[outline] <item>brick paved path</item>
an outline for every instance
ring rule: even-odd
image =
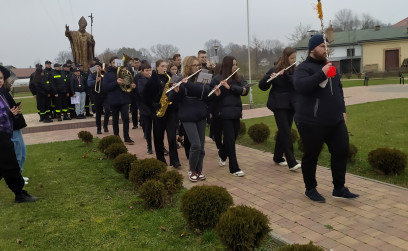
[[[395,186],[353,175],[347,173],[346,184],[351,190],[362,195],[358,200],[339,200],[331,197],[332,186],[330,170],[321,166],[317,168],[318,189],[327,200],[325,204],[314,203],[305,197],[302,176],[300,172],[290,172],[287,168],[278,166],[272,162],[272,154],[237,145],[237,154],[239,163],[246,176],[241,178],[230,175],[227,167],[218,167],[216,145],[207,137],[205,147],[204,172],[207,177],[206,181],[193,184],[187,180],[188,162],[184,154],[184,149],[180,149],[179,154],[182,166],[179,171],[185,176],[184,184],[188,188],[194,185],[217,185],[226,187],[233,197],[235,204],[244,204],[257,208],[269,216],[274,235],[290,243],[307,243],[311,241],[327,249],[340,250],[408,250],[408,189]],[[387,86],[355,87],[345,89],[345,97],[347,105],[393,98],[408,98],[408,86],[388,85]],[[59,133],[55,131],[47,131],[58,129],[49,127],[43,132],[37,132],[32,128],[32,132],[24,134],[25,144],[32,144],[75,139],[79,130],[87,130],[96,135],[96,127],[85,127],[93,123],[93,119],[71,121],[71,128],[81,123],[85,128],[65,129]],[[137,154],[138,158],[155,157],[146,153],[146,146],[142,134],[142,129],[131,130],[130,135],[135,142],[142,142],[128,147],[130,152]],[[272,115],[267,109],[261,108],[244,111],[244,118],[258,117]],[[29,126],[34,127],[38,126],[37,117],[28,115]],[[52,124],[69,124],[65,121]]]

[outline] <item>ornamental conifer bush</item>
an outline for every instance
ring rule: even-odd
[[[324,251],[324,249],[320,247],[315,245],[311,242],[308,243],[310,244],[295,244],[287,245],[278,249],[278,251]]]
[[[129,153],[122,153],[115,158],[113,162],[113,167],[116,172],[123,174],[126,179],[128,179],[129,175],[129,172],[131,167],[131,163],[137,160],[137,156]]]
[[[111,159],[113,159],[117,157],[119,155],[123,153],[127,153],[128,151],[127,147],[125,146],[123,142],[119,143],[114,143],[110,145],[106,148],[104,152],[107,157]]]
[[[375,169],[379,170],[386,175],[390,174],[393,175],[399,175],[403,173],[407,165],[407,155],[403,152],[394,148],[377,148],[377,149],[370,151],[368,155],[368,161],[371,166]]]
[[[259,123],[261,124],[255,124],[248,128],[248,134],[252,140],[256,143],[261,143],[267,140],[270,134],[270,130],[268,126],[263,123]]]
[[[134,184],[136,188],[139,188],[142,184],[148,180],[159,180],[160,174],[164,173],[167,169],[167,165],[161,161],[154,158],[146,158],[148,159],[143,159],[134,161],[131,165],[131,169],[129,173],[129,180]]]
[[[103,154],[105,150],[109,145],[110,145],[114,143],[123,143],[120,137],[116,135],[109,135],[111,136],[107,136],[101,139],[98,144],[98,148]]]
[[[159,208],[163,207],[165,201],[166,191],[165,186],[162,182],[155,180],[149,180],[142,184],[138,190],[140,196],[143,200],[146,208]]]
[[[219,219],[221,214],[225,212],[229,207],[233,205],[233,201],[232,197],[225,188],[217,186],[208,186],[205,185],[201,186],[197,186],[193,187],[189,190],[184,193],[181,198],[181,210],[189,225],[194,228],[202,229],[207,229],[215,227]]]
[[[92,143],[93,139],[93,134],[88,131],[80,131],[78,134],[78,138],[82,140],[86,145],[89,145],[89,143]]]
[[[180,190],[183,186],[183,177],[178,171],[174,170],[170,170],[160,174],[159,176],[159,180],[164,184],[165,188],[170,195],[175,193]]]
[[[222,214],[216,227],[217,234],[222,242],[227,246],[229,250],[254,250],[255,248],[260,246],[261,242],[268,234],[271,230],[269,226],[269,221],[266,215],[254,208],[243,205],[233,207],[229,208],[226,212]]]

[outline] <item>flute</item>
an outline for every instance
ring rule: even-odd
[[[274,77],[270,77],[267,81],[267,83],[271,81],[280,75],[278,72]],[[288,68],[282,69],[285,71],[290,68],[297,63],[295,61],[294,63],[287,67]]]
[[[238,69],[234,71],[231,75],[227,77],[224,81],[227,81],[239,70],[241,69],[239,67]],[[216,88],[215,88],[208,94],[208,98],[210,96],[215,92]],[[221,85],[221,83],[217,85],[217,87],[218,89]]]
[[[170,92],[171,91],[177,87],[181,85],[182,81],[182,80],[178,82],[166,91],[166,93]],[[193,76],[195,75],[203,69],[199,69],[199,70],[195,72],[191,75],[186,78],[187,80]]]

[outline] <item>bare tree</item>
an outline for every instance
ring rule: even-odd
[[[57,63],[64,63],[68,60],[72,60],[73,56],[72,57],[72,52],[70,51],[61,51],[57,54],[59,55],[53,60]]]
[[[220,40],[215,39],[211,39],[204,43],[204,48],[207,52],[207,53],[211,58],[211,56],[215,56],[217,55],[220,59],[221,62],[222,60],[222,59],[225,55],[224,48]],[[216,54],[215,52],[216,50],[214,49],[218,49]]]
[[[295,44],[304,39],[305,38],[306,38],[308,32],[311,28],[311,26],[307,24],[303,25],[302,23],[298,23],[300,24],[296,26],[294,32],[287,37],[288,40],[292,41],[293,44]]]
[[[134,48],[129,48],[123,47],[117,50],[117,56],[121,58],[123,57],[123,54],[125,54],[131,57],[132,58],[136,58],[134,57],[140,58],[142,55],[142,53]]]
[[[342,31],[355,30],[359,28],[361,24],[361,20],[357,17],[357,15],[353,13],[351,9],[340,9],[335,15],[335,17],[333,23],[333,27],[335,31]]]
[[[153,63],[154,59],[149,50],[145,48],[140,48],[139,50],[141,53],[141,57],[142,61],[143,59],[148,61],[149,63]]]
[[[179,48],[178,48],[175,46],[168,44],[159,44],[151,46],[151,50],[154,55],[155,55],[156,59],[162,59],[166,60],[169,58],[173,57],[173,55],[179,52]]]
[[[99,58],[101,62],[108,64],[109,64],[109,59],[112,57],[117,55],[116,51],[114,50],[110,50],[112,49],[107,48],[104,52],[98,55],[98,59]]]

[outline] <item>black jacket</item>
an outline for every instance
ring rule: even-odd
[[[286,73],[277,77],[268,83],[267,82],[274,70],[272,67],[266,74],[259,82],[259,87],[262,91],[266,91],[272,86],[269,93],[267,104],[268,108],[273,111],[277,109],[287,109],[294,110],[295,102],[295,92],[293,84],[293,76]]]
[[[178,94],[174,90],[169,93],[169,99],[170,101],[178,103],[178,117],[180,121],[185,122],[196,122],[205,119],[207,115],[207,105],[205,101],[210,91],[210,87],[208,84],[196,83],[189,81],[186,83],[181,83]]]
[[[138,74],[136,80],[138,82],[135,82],[136,86],[135,90],[139,99],[140,102],[139,105],[140,114],[144,116],[151,116],[152,114],[152,108],[146,104],[148,103],[143,97],[143,92],[145,87],[148,83],[150,78],[147,78],[140,74]]]
[[[37,95],[37,88],[33,81],[34,77],[36,73],[34,72],[30,75],[29,86],[30,91],[33,95]]]
[[[100,92],[99,93],[95,92],[95,87],[97,72],[96,72],[88,75],[87,84],[87,86],[90,91],[93,95],[102,96],[106,96],[106,91],[103,84],[103,78],[101,78],[100,89],[99,88]]]
[[[65,73],[61,70],[59,71],[55,71],[54,69],[53,73],[53,77],[54,81],[53,80],[54,85],[55,93],[61,93],[59,94],[70,92],[70,89],[68,92],[66,82],[63,73]]]
[[[73,73],[70,80],[71,86],[71,93],[72,95],[76,93],[74,92],[84,92],[86,91],[85,87],[86,83],[84,78],[81,76],[79,76],[79,82],[78,80],[78,76],[77,76],[74,74]]]
[[[338,73],[334,78],[331,79],[332,85],[332,91],[328,81],[324,89],[318,85],[327,79],[327,78],[322,69],[326,62],[316,60],[308,56],[306,60],[299,65],[294,72],[293,81],[296,92],[295,121],[307,124],[327,126],[333,126],[344,120],[343,113],[345,113],[345,105],[342,87]]]
[[[243,76],[241,76],[241,81],[239,82],[232,80],[232,82],[228,83],[230,85],[230,89],[227,89],[223,86],[220,87],[221,93],[218,97],[214,94],[210,97],[214,99],[218,102],[216,112],[219,117],[223,119],[238,119],[242,117],[242,105],[241,96],[245,96],[248,95],[248,90],[242,95],[244,87],[247,83]],[[222,79],[222,75],[218,75],[212,79],[211,85],[211,89],[220,83]]]
[[[108,101],[109,105],[119,105],[130,104],[130,94],[127,92],[122,91],[122,90],[117,82],[117,69],[113,67],[108,67],[104,76],[103,82],[104,90],[106,90],[108,98]]]
[[[152,72],[152,77],[151,77],[146,85],[143,90],[142,97],[142,102],[152,111],[151,115],[156,116],[156,112],[161,106],[160,101],[165,85],[169,80],[169,78],[164,74],[159,74],[155,71]],[[170,104],[167,109],[165,113],[175,111],[174,104]]]
[[[72,92],[71,94],[71,84],[70,80],[71,80],[72,73],[69,71],[62,71],[63,78],[66,86],[67,93],[70,93],[71,97],[73,94]]]
[[[56,92],[54,82],[53,73],[53,69],[49,68],[45,68],[43,71],[44,75],[44,79],[45,83],[44,84],[48,86],[48,87],[45,88],[47,89],[49,88],[51,90],[51,94],[55,94]]]

